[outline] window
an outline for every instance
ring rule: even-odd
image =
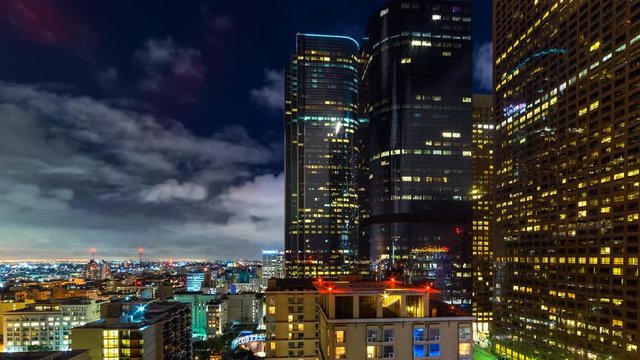
[[[413,354],[414,358],[423,357],[425,357],[425,345],[414,345],[413,350]]]
[[[469,343],[460,343],[459,346],[459,356],[466,356],[471,355],[471,344]]]
[[[421,327],[417,328],[414,328],[413,332],[414,342],[417,341],[425,341],[425,328]]]
[[[383,332],[383,341],[386,342],[391,342],[395,341],[394,333],[394,329],[384,329]]]
[[[434,326],[430,326],[429,329],[429,341],[439,341],[440,339],[440,334],[439,327]]]
[[[346,347],[342,346],[339,346],[335,348],[336,354],[336,359],[346,359]]]
[[[335,319],[349,319],[353,318],[353,297],[349,296],[336,296],[335,301]]]
[[[471,328],[469,327],[460,327],[459,330],[459,340],[462,341],[467,341],[471,340]]]
[[[367,359],[372,359],[377,358],[377,346],[367,346],[366,351],[367,349]]]
[[[435,357],[440,356],[440,344],[429,344],[429,357]]]
[[[406,315],[409,317],[424,317],[424,304],[422,296],[418,295],[408,295],[406,298]]]
[[[343,330],[337,330],[335,331],[336,341],[338,343],[345,343],[345,331]]]
[[[376,318],[377,303],[375,296],[359,296],[359,318]]]

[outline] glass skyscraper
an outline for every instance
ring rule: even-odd
[[[342,36],[307,34],[297,34],[297,49],[293,55],[286,74],[285,129],[286,212],[285,217],[286,234],[285,247],[286,271],[289,277],[315,277],[349,274],[354,271],[357,251],[358,208],[357,204],[355,134],[358,127],[358,65],[359,44],[353,39]]]
[[[640,331],[639,291],[640,223],[640,2],[625,0],[557,1],[529,1],[495,0],[494,5],[494,116],[496,120],[495,181],[495,223],[500,263],[492,331],[494,350],[509,359],[639,359]]]
[[[366,63],[362,70],[363,98],[367,100],[361,103],[361,117],[369,120],[369,163],[371,260],[378,274],[402,273],[407,282],[430,282],[442,290],[448,302],[470,307],[471,289],[471,222],[472,206],[469,196],[472,186],[472,73],[471,4],[462,2],[393,0],[371,15],[367,32]]]

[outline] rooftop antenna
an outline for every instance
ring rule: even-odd
[[[144,251],[143,247],[140,246],[138,249],[139,259],[139,263],[142,264],[143,262],[143,255]]]
[[[91,260],[94,261],[95,261],[95,257],[96,249],[94,246],[92,249],[91,247]]]

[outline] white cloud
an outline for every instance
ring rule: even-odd
[[[251,89],[251,98],[258,104],[273,110],[280,110],[284,109],[284,94],[285,88],[284,71],[280,71],[271,69],[264,69],[265,83],[261,88]]]
[[[492,90],[492,74],[493,70],[492,49],[492,43],[488,42],[483,44],[474,51],[474,79],[484,91],[491,92]]]
[[[170,179],[162,183],[154,186],[141,192],[141,198],[144,203],[159,203],[177,200],[192,201],[201,201],[207,199],[207,189],[203,186],[192,182],[188,182],[181,184],[175,179]]]

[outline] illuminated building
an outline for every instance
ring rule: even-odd
[[[34,348],[43,350],[66,351],[71,349],[71,328],[100,319],[100,304],[93,300],[75,298],[75,299],[53,300],[42,302],[27,304],[25,308],[5,313],[3,326],[4,330],[4,352],[12,352],[28,351]]]
[[[208,286],[211,280],[211,274],[207,271],[199,271],[195,272],[191,272],[187,273],[186,282],[187,291],[192,292],[200,292],[203,286]]]
[[[493,204],[491,191],[493,184],[493,167],[492,163],[493,151],[494,124],[491,95],[484,95],[474,94],[472,99],[473,109],[473,186],[471,196],[473,207],[472,245],[473,259],[472,263],[473,277],[472,315],[478,319],[474,323],[474,338],[478,341],[487,340],[489,333],[489,325],[492,318],[493,265],[491,221],[493,212]]]
[[[150,303],[109,303],[102,305],[102,319],[73,329],[72,336],[74,347],[80,349],[88,349],[92,359],[101,359],[105,360],[118,359],[143,360],[162,359],[180,360],[192,358],[191,314],[188,304],[160,302]]]
[[[472,317],[463,315],[449,305],[437,299],[441,294],[424,286],[408,285],[393,281],[335,281],[303,279],[275,279],[270,282],[266,293],[267,301],[266,333],[267,339],[267,359],[320,359],[324,360],[345,359],[359,360],[388,358],[399,359],[423,359],[430,358],[470,360],[472,356]]]
[[[5,353],[0,356],[3,360],[91,360],[88,350],[74,350],[72,351],[35,351],[23,352]]]
[[[266,289],[267,285],[267,280],[271,278],[285,278],[285,271],[284,254],[282,251],[274,250],[263,250],[262,253],[263,258],[262,265],[261,285],[261,289]]]
[[[358,126],[358,43],[349,37],[311,34],[297,34],[297,49],[293,55],[286,74],[285,121],[285,164],[286,182],[285,227],[286,234],[285,247],[286,271],[288,277],[312,277],[352,273],[356,256],[357,244],[357,220],[356,165],[354,147],[354,135]]]
[[[265,293],[267,313],[265,322],[266,328],[266,339],[267,343],[266,350],[268,359],[290,359],[319,360],[318,347],[318,337],[317,304],[318,292],[314,285],[312,279],[270,279]]]
[[[8,300],[0,300],[0,338],[4,339],[4,325],[3,327],[5,313],[16,310],[24,309],[26,305],[34,302],[31,300],[22,301]],[[0,340],[0,352],[3,351],[4,344]]]
[[[222,317],[225,321],[225,326],[230,327],[234,325],[258,325],[261,321],[263,315],[261,303],[262,303],[262,299],[260,295],[253,293],[247,293],[245,294],[231,294],[225,295],[222,301]]]
[[[92,259],[86,264],[85,269],[85,279],[90,280],[107,280],[110,276],[110,268],[108,263],[104,261],[97,262]]]
[[[403,273],[406,282],[431,282],[443,291],[446,301],[471,308],[471,219],[472,207],[469,196],[472,185],[472,123],[471,110],[472,80],[471,4],[461,2],[393,0],[371,15],[367,32],[368,44],[365,53],[368,60],[362,72],[362,81],[366,86],[366,99],[361,104],[362,117],[368,120],[369,141],[370,217],[371,262],[378,273]],[[432,254],[426,249],[439,249]]]
[[[474,317],[456,315],[447,304],[429,298],[437,294],[434,290],[419,286],[406,285],[395,281],[366,282],[332,282],[324,281],[314,283],[319,292],[319,348],[320,358],[324,360],[350,359],[359,360],[384,358],[401,359],[424,359],[428,358],[471,360],[473,343],[471,327]]]
[[[202,340],[207,339],[207,325],[208,327],[207,310],[208,304],[219,297],[217,295],[193,293],[186,292],[188,293],[175,293],[173,296],[173,300],[177,302],[189,304],[191,309],[191,317],[192,325],[191,329],[193,337]]]
[[[223,310],[223,303],[219,300],[213,300],[206,305],[207,328],[206,330],[208,338],[212,338],[216,336],[222,335],[224,329],[224,325],[226,324],[225,314]]]
[[[496,254],[502,265],[496,272],[496,294],[492,328],[494,350],[509,359],[638,359],[640,342],[638,302],[639,274],[640,123],[640,2],[619,0],[603,1],[524,1],[498,0],[494,3],[494,114],[496,129],[494,160]]]

